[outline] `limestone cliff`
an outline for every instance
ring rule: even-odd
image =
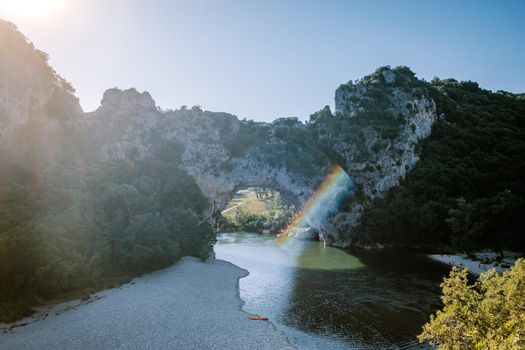
[[[269,187],[281,192],[284,198],[300,208],[335,165],[343,167],[355,185],[354,196],[322,227],[315,227],[322,239],[329,244],[343,246],[354,245],[353,231],[359,223],[364,208],[374,199],[398,184],[418,160],[417,147],[419,141],[429,135],[437,118],[436,105],[427,92],[425,86],[409,69],[384,67],[358,81],[340,85],[335,94],[335,114],[327,107],[311,116],[309,122],[303,123],[295,118],[281,118],[269,123],[240,120],[231,114],[205,111],[198,107],[164,111],[157,107],[149,93],[134,90],[109,89],[105,92],[99,108],[93,112],[83,113],[75,96],[73,88],[48,65],[46,55],[38,50],[9,23],[1,21],[0,33],[0,143],[19,141],[10,146],[23,144],[23,138],[16,137],[17,133],[34,136],[27,129],[35,130],[45,140],[54,140],[56,130],[86,141],[86,147],[104,161],[123,160],[130,163],[152,156],[162,146],[174,154],[173,161],[195,179],[201,191],[208,199],[209,205],[204,217],[212,221],[237,190],[249,186]]]
[[[333,218],[332,222],[321,233],[323,239],[332,245],[347,246],[352,244],[352,231],[359,223],[364,207],[376,197],[384,195],[386,191],[399,183],[418,161],[417,146],[420,140],[430,135],[433,123],[437,120],[436,105],[432,99],[426,96],[425,85],[415,77],[411,71],[403,67],[396,68],[382,67],[372,74],[354,83],[350,82],[339,87],[335,96],[336,115],[331,115],[327,110],[314,116],[312,127],[320,144],[327,144],[330,151],[334,152],[338,161],[342,162],[345,169],[357,186],[356,194],[347,207]]]
[[[94,143],[99,146],[100,156],[109,161],[113,159],[125,159],[131,162],[149,155],[154,147],[162,142],[177,145],[177,151],[181,151],[180,166],[195,179],[201,190],[210,202],[208,217],[223,209],[237,190],[249,186],[269,187],[279,191],[290,201],[298,205],[304,203],[329,169],[330,161],[321,151],[311,152],[307,146],[279,137],[279,131],[287,130],[289,121],[278,120],[271,124],[242,121],[230,114],[205,111],[195,108],[191,110],[185,109],[170,111],[161,111],[147,92],[139,93],[134,89],[124,90],[113,89],[106,91],[100,107],[93,112],[85,114],[81,119],[81,124],[85,126]],[[305,169],[298,167],[292,168],[291,161],[305,158],[309,166]],[[293,118],[294,127],[304,132],[304,125]]]
[[[34,48],[33,44],[19,32],[13,24],[0,20],[0,140],[4,140],[17,128],[30,122],[45,119],[60,119],[60,112],[66,112],[70,116],[82,112],[77,100],[72,94],[75,90],[48,65],[46,54]]]
[[[116,89],[108,90],[104,95],[101,107],[83,118],[97,144],[101,145],[100,152],[105,159],[129,159],[144,157],[157,142],[176,142],[182,149],[181,166],[193,177],[210,202],[208,217],[221,210],[237,189],[249,186],[266,186],[282,192],[287,199],[300,207],[309,197],[323,178],[335,164],[342,165],[356,185],[355,193],[344,208],[323,227],[316,227],[322,239],[331,245],[346,246],[353,244],[352,230],[358,225],[364,206],[400,182],[418,160],[417,142],[430,134],[432,125],[437,118],[435,102],[425,95],[419,80],[408,70],[385,67],[357,82],[341,85],[336,92],[336,110],[334,115],[327,108],[313,115],[309,123],[303,124],[295,118],[280,118],[271,123],[241,121],[231,114],[203,111],[198,108],[163,112],[158,109],[148,93],[140,93],[132,89],[123,91]]]

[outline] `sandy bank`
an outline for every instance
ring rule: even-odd
[[[62,313],[57,311],[64,309],[63,305],[56,305],[46,312],[49,316],[38,320],[27,319],[21,322],[31,322],[6,333],[0,333],[0,349],[21,349],[291,349],[286,337],[269,322],[248,320],[248,315],[241,310],[242,303],[238,293],[238,280],[248,272],[221,259],[204,262],[191,258],[185,258],[173,267],[138,278],[119,288],[99,293],[93,297],[93,301]]]
[[[514,265],[519,255],[511,252],[504,252],[504,255],[500,262],[497,261],[499,254],[495,252],[490,252],[485,251],[481,252],[477,252],[473,253],[469,256],[463,253],[457,254],[440,254],[428,255],[431,259],[451,266],[455,266],[462,269],[467,268],[472,274],[479,275],[493,268],[494,268],[500,273]]]

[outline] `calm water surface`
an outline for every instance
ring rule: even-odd
[[[433,262],[424,256],[403,251],[349,253],[336,248],[326,247],[320,242],[307,242],[290,239],[283,243],[276,242],[272,237],[251,233],[223,233],[218,235],[215,251],[217,258],[231,262],[249,271],[249,276],[240,280],[240,296],[246,303],[243,308],[250,313],[267,316],[301,349],[422,349],[415,339],[431,310],[439,305],[439,284],[448,271],[446,266]]]

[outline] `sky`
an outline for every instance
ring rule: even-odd
[[[361,77],[384,65],[407,65],[420,77],[429,80],[435,77],[477,81],[485,89],[525,92],[525,1],[485,0],[432,0],[366,1],[336,0],[107,0],[0,0],[0,17],[13,22],[41,50],[49,54],[51,64],[59,74],[72,83],[85,111],[97,109],[105,89],[134,87],[140,91],[149,91],[159,107],[176,109],[183,105],[200,105],[207,110],[231,112],[241,118],[270,121],[278,117],[296,116],[303,120],[326,105],[333,107],[335,89],[341,84]]]

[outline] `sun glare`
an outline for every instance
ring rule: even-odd
[[[11,16],[36,17],[42,17],[49,16],[59,11],[63,6],[66,0],[0,0],[0,18],[4,15]]]

